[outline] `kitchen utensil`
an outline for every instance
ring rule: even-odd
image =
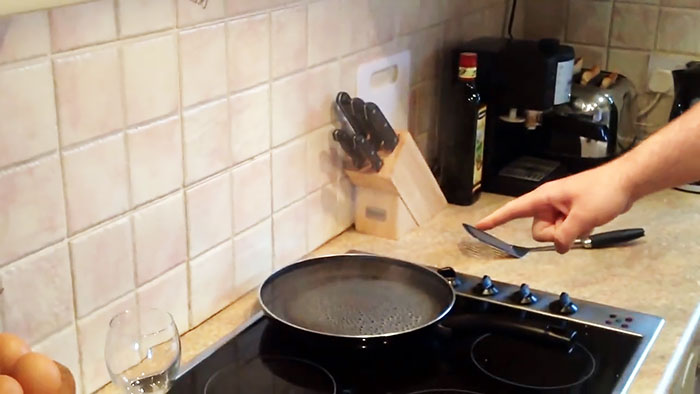
[[[368,101],[365,105],[365,112],[370,128],[370,132],[372,135],[372,139],[379,142],[379,148],[392,153],[398,144],[398,137],[391,125],[384,115],[379,107],[374,103]]]
[[[411,71],[411,52],[407,50],[383,58],[379,58],[359,66],[356,77],[357,96],[368,102],[374,102],[381,108],[386,117],[396,130],[408,130],[409,100],[410,95],[409,78]]]
[[[587,249],[602,248],[615,245],[633,240],[644,236],[644,229],[639,228],[628,229],[606,232],[593,235],[585,239],[577,239],[574,244],[574,247],[582,247]],[[478,240],[504,252],[513,257],[521,258],[532,251],[551,251],[556,249],[551,245],[536,247],[525,247],[509,244],[487,233],[467,224],[462,224],[468,233]]]
[[[308,259],[288,266],[274,273],[263,282],[259,292],[260,303],[264,311],[274,319],[286,325],[305,331],[331,337],[366,339],[389,337],[418,330],[431,325],[439,320],[449,312],[455,301],[455,294],[451,285],[440,274],[421,266],[399,260],[371,255],[349,254]]]
[[[377,151],[381,146],[381,140],[378,144],[374,139],[372,133],[370,132],[371,126],[368,121],[365,112],[365,103],[360,97],[356,97],[351,100],[352,113],[356,120],[358,129],[355,131],[359,134],[370,140],[370,141]]]
[[[171,315],[164,311],[150,308],[128,309],[114,317],[110,320],[106,343],[105,356],[107,368],[113,383],[127,393],[166,393],[171,387],[179,368],[181,351],[178,329]]]

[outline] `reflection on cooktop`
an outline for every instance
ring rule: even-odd
[[[204,389],[205,394],[234,394],[257,393],[282,394],[335,394],[335,382],[329,373],[320,366],[308,361],[294,358],[273,356],[259,356],[242,365],[233,364],[223,368],[214,374],[208,381]]]

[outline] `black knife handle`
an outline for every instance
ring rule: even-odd
[[[378,106],[375,103],[369,102],[365,106],[365,110],[367,118],[371,126],[370,131],[375,133],[377,135],[372,135],[372,138],[381,141],[383,149],[392,153],[398,144],[398,137],[387,119]]]
[[[383,166],[383,162],[370,142],[362,136],[356,134],[354,137],[354,141],[358,151],[366,158],[369,160],[371,165],[374,170],[378,172]]]
[[[353,162],[353,164],[357,169],[361,169],[365,163],[365,159],[363,155],[359,152],[354,140],[353,136],[344,130],[340,129],[333,130],[333,139],[338,142],[339,142],[343,150],[349,155]]]
[[[644,229],[639,228],[618,230],[596,234],[589,237],[590,243],[590,248],[601,248],[614,245],[643,237],[645,234]]]

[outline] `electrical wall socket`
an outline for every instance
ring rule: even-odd
[[[666,94],[672,94],[673,84],[671,71],[684,68],[689,61],[700,60],[700,58],[691,56],[652,52],[649,59],[647,76],[648,80],[647,89],[651,92]]]
[[[651,92],[665,94],[671,94],[673,87],[673,78],[671,70],[660,69],[656,68],[651,74],[649,78],[648,85],[648,90]]]

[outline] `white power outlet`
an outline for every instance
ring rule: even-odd
[[[679,69],[685,68],[687,63],[694,60],[700,60],[696,57],[683,55],[676,55],[661,53],[651,53],[649,60],[647,73],[648,79],[647,89],[651,92],[666,94],[671,94],[673,87],[673,83],[671,71]]]
[[[673,78],[671,70],[659,69],[655,69],[651,74],[649,78],[648,85],[648,90],[651,92],[665,94],[671,94],[673,87]]]

